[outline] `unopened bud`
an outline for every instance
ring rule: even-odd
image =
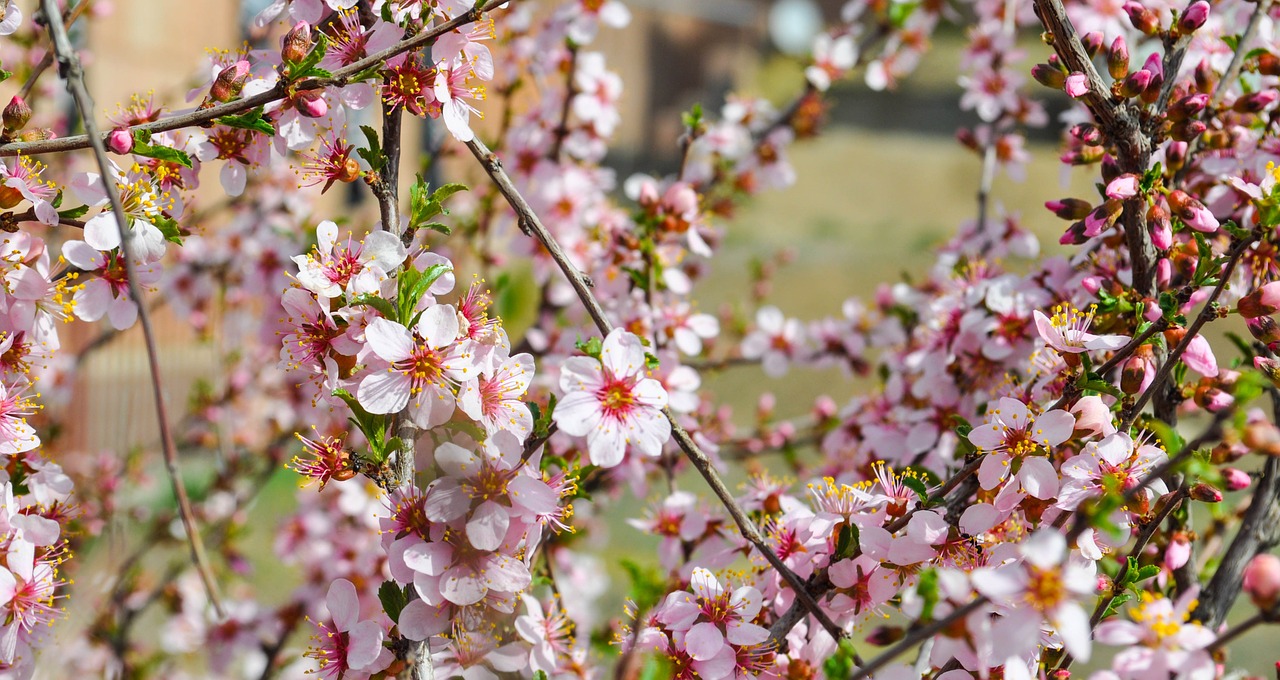
[[[1258,113],[1264,110],[1273,104],[1280,97],[1280,93],[1273,89],[1267,89],[1240,97],[1233,104],[1232,109],[1239,113]]]
[[[1089,92],[1089,82],[1087,76],[1083,73],[1075,72],[1065,76],[1064,89],[1067,95],[1073,98],[1080,98]]]
[[[1178,23],[1179,32],[1183,35],[1189,35],[1204,25],[1209,15],[1210,9],[1209,3],[1204,0],[1197,0],[1188,7],[1179,18]]]
[[[1108,71],[1113,79],[1118,81],[1126,77],[1128,73],[1130,55],[1126,42],[1123,36],[1118,36],[1112,43],[1108,51],[1107,58]]]
[[[228,102],[238,97],[248,77],[250,65],[247,60],[240,60],[235,63],[222,69],[216,78],[210,89],[210,97],[214,100],[220,102]]]
[[[1163,288],[1167,288],[1172,279],[1172,263],[1170,259],[1166,257],[1158,258],[1156,265],[1156,279],[1158,284]]]
[[[823,422],[834,418],[838,412],[838,405],[831,397],[823,395],[817,398],[814,403],[813,412],[816,421]]]
[[[1197,199],[1179,189],[1170,192],[1167,197],[1172,215],[1177,217],[1192,229],[1205,233],[1212,233],[1217,231],[1220,225],[1218,221],[1206,207]]]
[[[1167,207],[1163,201],[1155,201],[1148,210],[1147,219],[1153,244],[1158,250],[1167,250],[1173,245],[1173,237],[1171,223],[1171,216]]]
[[[1185,163],[1187,156],[1189,144],[1185,141],[1171,141],[1166,150],[1166,158],[1169,168],[1175,171],[1181,168]]]
[[[125,128],[117,128],[108,133],[107,142],[107,147],[115,153],[123,155],[131,152],[134,146],[134,139],[129,129]]]
[[[313,46],[311,34],[311,28],[308,23],[300,21],[284,36],[281,57],[286,63],[293,62],[301,62],[309,53]]]
[[[1098,145],[1102,142],[1102,137],[1100,132],[1095,125],[1086,123],[1073,126],[1069,131],[1070,136],[1085,145]]]
[[[1184,120],[1198,116],[1206,107],[1209,100],[1209,95],[1202,93],[1197,93],[1182,98],[1173,104],[1168,111],[1169,118],[1172,120]]]
[[[1194,71],[1194,77],[1196,84],[1196,90],[1203,92],[1209,92],[1213,90],[1217,81],[1217,75],[1212,66],[1207,59],[1202,59],[1197,65]]]
[[[323,96],[323,91],[318,89],[299,92],[294,101],[295,106],[300,114],[306,117],[313,118],[319,118],[325,116],[328,110],[328,105]]]
[[[1109,199],[1097,207],[1084,218],[1085,235],[1088,239],[1096,236],[1112,226],[1123,212],[1123,203],[1115,199]]]
[[[973,131],[969,128],[961,127],[956,131],[956,140],[963,146],[973,151],[979,151],[980,145]]]
[[[1247,488],[1251,483],[1251,479],[1248,473],[1236,468],[1228,467],[1224,467],[1222,471],[1225,486],[1228,491],[1238,491]]]
[[[1067,220],[1078,220],[1082,219],[1092,211],[1093,206],[1086,201],[1074,198],[1063,198],[1065,199],[1047,201],[1044,206],[1059,218]]]
[[[1122,369],[1120,385],[1122,391],[1127,394],[1134,395],[1141,391],[1146,375],[1146,366],[1147,362],[1136,356],[1127,359]]]
[[[1061,70],[1047,64],[1036,64],[1031,71],[1033,78],[1040,84],[1052,89],[1059,90],[1064,88],[1066,76]]]
[[[1113,180],[1121,175],[1122,171],[1119,164],[1114,156],[1109,153],[1103,156],[1100,171],[1104,183],[1109,183]]]
[[[1083,221],[1079,221],[1072,224],[1059,239],[1060,245],[1080,245],[1085,243],[1090,239],[1085,234],[1085,225]]]
[[[1219,413],[1231,407],[1234,403],[1234,398],[1230,393],[1211,385],[1201,385],[1194,391],[1193,402],[1210,413]]]
[[[1190,487],[1189,496],[1194,500],[1209,503],[1220,503],[1223,499],[1222,493],[1219,490],[1204,482],[1200,482]]]
[[[1257,57],[1257,70],[1260,75],[1269,76],[1280,76],[1280,57],[1270,52],[1265,52]]]
[[[899,626],[886,626],[877,627],[867,636],[866,641],[870,644],[877,646],[886,646],[894,643],[905,637],[905,630]]]
[[[1243,573],[1242,587],[1249,596],[1253,603],[1261,609],[1270,610],[1280,603],[1280,556],[1264,553],[1255,556],[1250,560]]]
[[[1184,142],[1190,142],[1201,136],[1207,130],[1207,126],[1203,121],[1197,120],[1189,120],[1175,123],[1169,134],[1176,140]]]
[[[1270,315],[1280,310],[1280,281],[1269,283],[1246,295],[1237,303],[1237,309],[1243,318],[1250,319]]]
[[[1101,31],[1091,31],[1081,37],[1081,42],[1091,60],[1101,51],[1105,38]]]
[[[1273,351],[1280,346],[1280,325],[1270,316],[1264,315],[1246,319],[1246,325],[1253,337]]]
[[[1132,25],[1138,30],[1144,34],[1150,36],[1154,35],[1158,32],[1159,26],[1159,18],[1154,12],[1144,7],[1141,3],[1131,0],[1125,3],[1123,8],[1129,18]]]
[[[1131,173],[1123,173],[1110,181],[1106,187],[1105,192],[1108,198],[1121,200],[1125,200],[1137,196],[1140,189],[1138,175]]]
[[[3,109],[3,126],[6,133],[12,133],[21,130],[31,118],[32,110],[22,97],[14,96],[8,105]]]
[[[1144,70],[1138,70],[1128,75],[1120,84],[1116,91],[1118,95],[1125,98],[1129,98],[1137,96],[1143,93],[1150,84],[1154,76],[1152,72]]]

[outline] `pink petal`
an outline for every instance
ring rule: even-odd
[[[357,592],[353,583],[349,580],[340,578],[332,582],[326,597],[326,605],[337,630],[343,632],[350,631],[356,625],[359,615],[359,602]]]
[[[411,385],[411,379],[401,372],[388,370],[376,370],[362,379],[357,390],[357,401],[366,410],[374,414],[384,414],[397,413],[405,408],[409,400]]]
[[[452,617],[446,614],[444,609],[434,607],[419,599],[413,599],[401,612],[397,626],[401,634],[409,640],[420,641],[452,629]]]
[[[690,628],[685,637],[685,650],[693,660],[705,660],[713,658],[721,649],[725,642],[724,636],[714,624],[707,622],[701,622]]]
[[[1064,410],[1056,409],[1044,413],[1035,420],[1033,434],[1036,441],[1048,447],[1055,447],[1070,439],[1075,428],[1076,420],[1072,414]]]
[[[471,517],[466,526],[467,537],[474,548],[481,550],[497,550],[505,538],[510,521],[510,517],[507,510],[492,500],[484,502],[473,511]]]
[[[615,328],[604,340],[601,353],[601,364],[616,377],[628,376],[640,373],[644,370],[644,353],[643,346],[637,336],[620,328]]]
[[[422,314],[416,327],[418,333],[432,349],[438,349],[453,342],[457,339],[459,327],[457,313],[454,307],[450,305],[438,305],[428,309]]]
[[[1053,466],[1047,459],[1039,457],[1029,457],[1024,459],[1018,477],[1027,493],[1040,500],[1048,500],[1057,495],[1059,486],[1057,473]]]
[[[365,333],[366,341],[375,354],[380,358],[389,362],[401,361],[410,357],[414,350],[414,341],[407,329],[398,323],[380,317],[374,319],[367,327]]]

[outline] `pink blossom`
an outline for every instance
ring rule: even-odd
[[[1114,433],[1097,442],[1089,442],[1079,455],[1073,457],[1063,464],[1061,472],[1064,478],[1058,505],[1067,510],[1074,510],[1087,498],[1103,494],[1108,484],[1117,484],[1120,491],[1126,491],[1138,485],[1156,467],[1166,460],[1166,455],[1161,449],[1149,444],[1136,444],[1126,433]],[[1167,492],[1164,482],[1156,479],[1146,489],[1147,496],[1160,495]]]
[[[1101,622],[1094,632],[1095,639],[1102,644],[1125,647],[1113,659],[1111,669],[1121,680],[1166,680],[1172,676],[1180,680],[1209,680],[1216,676],[1213,658],[1203,649],[1215,639],[1213,632],[1198,623],[1188,622],[1199,588],[1194,586],[1185,592],[1174,602],[1144,590],[1139,604],[1131,613],[1132,621],[1113,619]]]
[[[75,315],[84,321],[96,321],[106,316],[114,328],[121,330],[131,327],[137,319],[137,307],[130,295],[126,268],[123,254],[115,250],[99,250],[84,241],[68,241],[63,244],[63,255],[71,264],[85,273],[79,275],[88,279],[67,288],[74,291],[72,298]],[[139,289],[158,283],[161,275],[156,266],[139,262],[134,269]]]
[[[1073,98],[1080,98],[1089,92],[1089,84],[1087,76],[1083,73],[1077,72],[1073,72],[1066,77],[1064,89],[1068,95]]]
[[[337,579],[330,585],[326,598],[326,604],[332,623],[317,623],[321,633],[314,637],[316,644],[305,655],[318,661],[320,676],[328,679],[366,677],[385,669],[393,659],[391,652],[383,647],[385,632],[380,624],[372,620],[359,620],[360,606],[355,586],[347,579]]]
[[[1033,314],[1037,330],[1041,338],[1051,347],[1060,352],[1074,354],[1094,350],[1116,350],[1125,346],[1130,338],[1122,335],[1095,335],[1088,332],[1093,320],[1093,312],[1083,313],[1065,304],[1054,308],[1054,317],[1049,317],[1036,309]]]
[[[770,306],[760,308],[756,315],[756,330],[752,331],[742,342],[742,354],[747,359],[760,359],[765,373],[771,377],[782,377],[787,371],[788,362],[798,358],[802,348],[803,338],[803,328],[798,320],[786,318],[778,308]]]
[[[656,617],[674,632],[676,643],[692,660],[701,673],[710,677],[714,674],[712,669],[720,670],[727,666],[730,673],[737,664],[737,651],[733,647],[753,647],[764,644],[768,638],[768,630],[752,623],[762,606],[762,595],[755,587],[743,586],[731,591],[722,586],[711,572],[702,568],[695,568],[690,580],[690,591],[679,591],[669,594]]]
[[[1005,397],[999,400],[998,407],[990,411],[988,422],[973,429],[968,436],[972,444],[981,450],[988,452],[979,469],[978,476],[983,488],[993,489],[1009,476],[1011,462],[1016,459],[1022,462],[1015,476],[1027,493],[1041,500],[1053,498],[1058,492],[1058,474],[1048,459],[1034,454],[1041,450],[1050,450],[1071,438],[1075,424],[1075,418],[1066,411],[1055,409],[1034,418],[1025,404],[1018,400]],[[1021,495],[1009,502],[1016,504]]]
[[[480,371],[476,377],[463,383],[459,388],[458,407],[471,418],[480,423],[488,434],[503,430],[510,431],[522,441],[532,431],[533,419],[528,407],[521,400],[534,375],[534,361],[532,356],[525,352],[512,357],[500,359],[495,368]]]
[[[370,322],[365,332],[366,341],[373,354],[385,364],[372,367],[359,384],[356,396],[362,406],[372,414],[396,413],[410,405],[410,415],[419,427],[429,429],[446,422],[455,410],[455,395],[453,385],[466,378],[473,365],[468,356],[456,345],[458,322],[454,308],[449,305],[436,305],[423,312],[412,333],[401,324],[379,317]]]
[[[1105,194],[1110,198],[1121,200],[1131,198],[1138,195],[1139,187],[1137,175],[1130,173],[1126,173],[1113,180],[1107,185]]]
[[[378,292],[383,281],[405,260],[407,252],[397,236],[387,231],[379,230],[370,232],[359,243],[353,244],[349,236],[346,245],[338,245],[338,227],[333,221],[323,221],[316,228],[317,244],[310,253],[292,257],[299,270],[297,278],[302,286],[321,297],[334,298],[344,295],[357,295]]]
[[[1262,609],[1270,609],[1275,607],[1280,600],[1280,557],[1265,553],[1254,556],[1244,570],[1242,586],[1255,605]]]
[[[668,400],[666,391],[657,380],[643,377],[645,370],[644,349],[638,337],[622,329],[614,329],[604,340],[599,361],[590,357],[572,357],[564,361],[559,385],[566,395],[556,405],[553,417],[561,431],[573,436],[586,436],[591,462],[602,467],[612,467],[620,463],[627,448],[631,445],[644,455],[657,457],[670,435],[670,426],[662,411]]]

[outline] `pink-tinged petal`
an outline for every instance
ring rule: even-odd
[[[577,391],[567,393],[557,404],[553,412],[553,419],[561,431],[573,436],[585,436],[595,431],[603,415],[600,400],[592,393]]]
[[[976,536],[987,532],[999,522],[1002,515],[991,505],[984,502],[969,506],[962,514],[959,521],[959,526],[962,531],[970,535]]]
[[[685,635],[685,650],[693,660],[705,660],[713,658],[725,644],[724,636],[716,625],[709,622],[703,622],[694,625]]]
[[[91,246],[100,251],[108,251],[120,246],[120,233],[113,213],[108,209],[92,217],[84,225],[84,240]]]
[[[479,463],[472,452],[452,442],[444,442],[435,449],[434,456],[435,461],[446,474],[453,477],[467,477],[475,474],[479,469]]]
[[[996,423],[989,423],[978,426],[969,433],[968,438],[973,445],[980,450],[988,451],[994,450],[1004,444],[1004,428]]]
[[[116,298],[110,302],[107,308],[107,313],[108,319],[114,329],[119,330],[124,330],[130,328],[135,322],[137,318],[137,308],[130,298],[126,297]]]
[[[1055,447],[1070,439],[1075,428],[1076,422],[1075,417],[1069,412],[1058,409],[1053,409],[1036,418],[1032,435],[1036,441],[1048,447]]]
[[[91,271],[101,268],[105,262],[105,258],[100,251],[84,241],[72,240],[64,243],[62,247],[62,254],[70,264],[82,270]]]
[[[747,621],[754,620],[762,607],[763,599],[762,594],[755,588],[748,586],[742,586],[735,590],[731,597],[731,604],[735,605],[739,615],[742,619]]]
[[[1084,344],[1084,348],[1088,350],[1095,350],[1112,351],[1121,349],[1129,343],[1130,339],[1128,336],[1118,335],[1101,335],[1091,337],[1085,340]]]
[[[932,559],[937,556],[937,551],[930,545],[922,542],[912,536],[902,536],[894,538],[889,550],[889,561],[895,564],[906,566],[920,563]]]
[[[342,578],[334,580],[327,592],[326,603],[328,610],[337,630],[343,632],[349,631],[356,625],[359,615],[359,602],[357,592],[353,582]]]
[[[971,580],[975,590],[992,600],[1004,601],[1022,591],[1022,582],[1018,579],[1017,567],[981,567],[971,571]]]
[[[75,303],[74,313],[77,317],[86,321],[96,321],[106,314],[109,307],[114,298],[109,284],[100,279],[92,279],[81,285],[85,286],[77,291],[72,298]]]
[[[1120,465],[1133,454],[1133,441],[1127,434],[1118,432],[1104,438],[1096,444],[1096,450],[1102,461],[1114,466]]]
[[[1182,358],[1187,367],[1205,377],[1217,377],[1220,371],[1216,358],[1207,340],[1204,336],[1197,334],[1190,341]]]
[[[1027,495],[1022,489],[1020,484],[1016,483],[1009,483],[1001,488],[992,502],[994,507],[1001,513],[1012,513]]]
[[[473,547],[480,550],[497,550],[501,545],[506,535],[510,522],[510,517],[506,509],[493,501],[489,500],[484,502],[473,511],[471,517],[466,525],[466,534]]]
[[[412,337],[406,328],[398,323],[379,317],[370,322],[365,331],[365,338],[369,346],[378,357],[389,362],[401,361],[410,357],[415,349],[415,344]]]
[[[403,373],[389,369],[376,370],[362,379],[357,390],[357,401],[366,410],[374,414],[383,414],[398,413],[408,404],[411,386],[411,379]]]
[[[471,509],[471,497],[456,479],[448,478],[441,478],[430,486],[424,505],[424,512],[431,521],[444,523],[451,522],[462,517]]]
[[[526,565],[520,560],[501,553],[494,553],[484,560],[482,572],[489,588],[495,591],[510,593],[518,592],[528,587],[531,581],[531,576]]]
[[[769,630],[763,627],[735,619],[727,623],[725,637],[729,643],[736,645],[755,645],[765,642],[769,636]]]
[[[718,598],[724,591],[723,588],[715,577],[709,570],[700,567],[694,569],[690,579],[690,589],[697,597],[710,600]]]
[[[620,328],[615,328],[605,339],[602,345],[601,358],[601,364],[616,377],[635,375],[642,372],[645,366],[643,345],[637,336]]]
[[[634,414],[631,420],[633,439],[631,443],[643,454],[652,457],[657,457],[661,455],[662,447],[670,437],[671,428],[670,423],[659,411],[646,410]]]
[[[622,462],[626,449],[625,435],[618,427],[616,423],[608,421],[602,421],[597,428],[587,434],[589,458],[593,464],[603,468],[613,468]]]
[[[700,614],[700,607],[684,592],[678,591],[668,594],[657,616],[660,622],[667,624],[672,631],[687,631]]]
[[[1067,551],[1067,545],[1065,537],[1055,529],[1047,528],[1038,531],[1031,535],[1018,546],[1020,552],[1028,562],[1043,569],[1054,567],[1062,563]]]
[[[420,599],[414,599],[402,610],[396,627],[402,635],[408,639],[416,641],[421,641],[433,636],[439,635],[452,628],[452,616],[446,613],[444,609],[431,606]]]
[[[1052,464],[1047,459],[1040,457],[1029,457],[1024,459],[1018,477],[1027,493],[1040,500],[1047,500],[1057,496],[1059,486],[1057,473]]]
[[[1054,327],[1048,316],[1039,310],[1033,310],[1033,317],[1038,333],[1047,345],[1056,349],[1063,349],[1066,345],[1065,339],[1059,328]]]
[[[414,571],[434,576],[442,575],[453,562],[453,547],[447,543],[438,542],[428,543],[422,542],[405,548],[403,555],[403,559],[406,565]]]
[[[246,168],[242,163],[232,160],[228,160],[224,164],[220,171],[219,176],[220,182],[227,195],[233,197],[239,197],[243,192],[247,182],[247,172]]]
[[[443,385],[426,385],[413,401],[410,410],[410,415],[415,425],[423,429],[433,429],[448,421],[454,413],[456,401],[452,390]]]
[[[659,409],[666,407],[668,402],[668,393],[659,381],[652,379],[644,379],[637,382],[632,389],[632,394],[637,403]]]
[[[544,481],[525,475],[520,475],[508,483],[508,491],[513,504],[536,514],[547,514],[553,512],[558,506],[558,496]]]
[[[432,349],[438,349],[453,342],[457,339],[459,327],[457,313],[454,307],[450,305],[438,305],[428,309],[421,316],[417,325],[418,333]]]
[[[17,590],[17,580],[14,576],[8,569],[0,568],[0,606],[6,606],[11,602]]]
[[[993,489],[1001,483],[1007,476],[1009,472],[1009,457],[1002,453],[987,453],[979,467],[978,476],[982,488],[988,490]]]
[[[441,578],[440,589],[442,596],[451,603],[462,606],[474,604],[483,599],[488,591],[488,587],[482,579],[473,568],[465,564],[460,564],[448,570]]]
[[[1016,428],[1024,427],[1032,421],[1031,414],[1026,404],[1020,400],[1007,397],[1002,397],[998,403],[998,408],[995,412],[1001,422],[1011,427]]]
[[[599,362],[590,357],[570,357],[561,364],[560,385],[561,390],[567,393],[582,391],[594,391],[604,385],[603,371]]]
[[[381,651],[384,632],[381,626],[373,620],[360,622],[351,630],[348,641],[347,656],[347,661],[352,670],[360,670],[376,661]]]
[[[1069,602],[1058,607],[1054,614],[1052,622],[1063,642],[1065,649],[1082,663],[1087,663],[1091,655],[1091,628],[1088,615],[1077,603]]]

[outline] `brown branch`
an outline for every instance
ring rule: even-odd
[[[579,47],[569,39],[567,47],[570,54],[570,58],[566,74],[566,91],[558,125],[553,131],[554,135],[554,141],[547,154],[547,158],[552,161],[559,161],[563,145],[570,131],[569,122],[572,110],[572,102],[577,93],[575,85],[575,74]]]
[[[46,53],[38,64],[32,70],[27,79],[23,84],[17,96],[24,99],[28,98],[32,89],[40,77],[52,64],[54,60],[54,51],[51,47]],[[64,25],[69,28],[82,16],[84,12],[91,4],[92,0],[81,0],[74,8],[70,8],[62,15]]]
[[[845,637],[844,631],[831,620],[806,589],[804,581],[783,563],[768,545],[757,527],[733,497],[709,459],[680,424],[670,409],[664,409],[663,413],[670,423],[672,437],[704,479],[738,526],[740,533],[771,565],[794,592],[796,596],[834,638],[839,639]],[[500,159],[477,138],[466,144],[515,211],[521,230],[541,243],[569,281],[602,335],[607,335],[613,328],[597,298],[587,277],[570,262],[567,255],[516,188],[502,166]]]
[[[138,130],[155,133],[208,124],[220,117],[244,112],[285,98],[292,92],[346,85],[350,78],[395,56],[431,43],[438,37],[456,28],[476,21],[486,12],[502,4],[506,0],[487,0],[483,4],[403,41],[333,72],[331,76],[323,78],[309,78],[290,84],[282,80],[270,90],[250,97],[161,119],[156,121],[127,128],[131,131]],[[20,154],[34,155],[88,148],[92,146],[89,134],[46,140],[0,144],[0,157]],[[101,142],[105,142],[105,134],[97,132],[96,125],[93,133]]]
[[[80,114],[102,176],[102,183],[115,217],[121,240],[120,246],[126,269],[129,293],[137,308],[145,342],[166,470],[169,475],[190,549],[192,561],[202,581],[210,602],[219,618],[225,616],[221,600],[201,542],[191,505],[179,470],[175,443],[169,425],[164,399],[157,348],[148,310],[136,281],[136,268],[131,252],[129,221],[124,211],[104,145],[93,116],[93,102],[85,84],[83,71],[78,56],[72,47],[54,0],[41,0],[61,74]]]

